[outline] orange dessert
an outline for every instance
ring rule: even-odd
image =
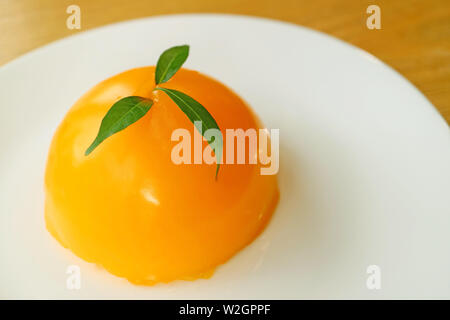
[[[270,218],[278,200],[276,175],[260,175],[260,164],[221,164],[218,179],[214,178],[216,164],[174,164],[171,158],[172,147],[178,143],[171,140],[173,129],[185,128],[194,136],[194,125],[164,92],[155,90],[155,67],[143,67],[124,72],[101,82],[79,99],[67,114],[55,133],[49,152],[45,178],[46,203],[45,218],[48,230],[59,242],[84,260],[101,265],[113,274],[125,278],[134,283],[150,285],[155,283],[210,277],[217,266],[224,263],[253,240],[263,230]],[[182,91],[200,102],[216,120],[224,137],[226,128],[258,129],[262,126],[244,101],[222,84],[198,72],[182,69],[165,83],[165,87]],[[140,120],[107,139],[86,157],[85,152],[96,136],[103,118],[113,104],[123,97],[136,95],[154,100],[152,107]],[[208,142],[203,140],[203,147],[208,148]]]

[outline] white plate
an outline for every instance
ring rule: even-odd
[[[318,32],[292,25],[263,19],[222,15],[178,15],[137,20],[108,26],[59,41],[25,55],[0,69],[0,178],[0,298],[187,298],[450,298],[450,135],[448,126],[425,97],[406,80],[368,53]],[[96,83],[123,70],[155,63],[160,53],[169,46],[185,43],[192,45],[186,67],[199,70],[223,81],[248,101],[269,128],[280,128],[281,152],[280,182],[281,202],[267,230],[256,241],[219,269],[211,280],[183,281],[149,287],[135,286],[79,259],[59,245],[45,230],[43,215],[43,175],[49,142],[58,123],[77,98]],[[81,290],[66,289],[66,268],[70,265],[81,266]],[[368,265],[378,265],[381,270],[381,290],[369,290],[366,285]]]

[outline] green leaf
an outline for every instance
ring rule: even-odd
[[[188,56],[189,52],[189,45],[183,45],[181,46],[177,46],[170,48],[163,52],[159,58],[156,66],[155,77],[155,83],[160,84],[165,82],[169,80],[181,67],[186,60]]]
[[[85,156],[89,155],[99,144],[112,135],[124,129],[138,120],[146,114],[153,104],[153,101],[148,99],[136,96],[129,96],[117,101],[109,110],[103,119],[96,138],[86,151]]]
[[[178,106],[187,116],[190,120],[196,127],[199,132],[203,135],[210,145],[214,152],[217,160],[216,175],[217,179],[218,172],[220,165],[220,160],[222,155],[223,143],[223,139],[221,134],[218,141],[214,141],[213,136],[209,140],[205,136],[205,132],[210,129],[215,129],[220,130],[215,120],[205,107],[204,107],[198,102],[189,96],[177,90],[159,87],[155,90],[160,90],[166,93]],[[196,123],[197,121],[201,121],[200,128]],[[202,130],[202,126],[206,127],[204,131]]]

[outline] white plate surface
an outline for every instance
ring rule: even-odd
[[[177,15],[137,20],[108,26],[69,37],[34,51],[0,68],[0,298],[116,298],[159,299],[186,298],[450,298],[450,128],[423,95],[401,76],[368,53],[323,34],[297,26],[263,19],[221,15]],[[256,241],[220,268],[210,280],[182,281],[150,287],[135,286],[79,259],[59,245],[45,230],[43,215],[43,176],[48,147],[54,130],[64,115],[81,94],[103,79],[130,68],[153,64],[163,50],[174,44],[191,44],[191,53],[185,67],[198,70],[221,80],[244,98],[260,116],[268,128],[280,128],[280,177],[281,201],[270,225]],[[68,290],[66,268],[70,265],[81,266],[81,290]],[[369,265],[378,265],[381,270],[381,290],[368,290],[366,269]]]

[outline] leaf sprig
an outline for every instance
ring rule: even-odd
[[[220,131],[218,124],[206,108],[193,98],[177,90],[160,87],[159,85],[166,82],[171,79],[174,75],[182,66],[189,54],[189,45],[171,47],[162,53],[157,62],[155,73],[155,84],[158,86],[153,89],[166,93],[169,97],[186,115],[194,125],[199,121],[203,124],[200,127],[196,126],[197,130],[205,137],[215,154],[217,161],[216,173],[215,177],[217,178],[223,146],[222,135],[219,136],[219,140],[209,139],[205,136],[205,132],[209,129],[215,129]],[[113,104],[103,119],[96,137],[90,146],[86,150],[85,155],[88,155],[107,138],[118,132],[123,130],[140,119],[149,111],[153,104],[152,100],[144,97],[134,96],[130,96],[121,99]],[[201,130],[203,126],[206,130]]]

